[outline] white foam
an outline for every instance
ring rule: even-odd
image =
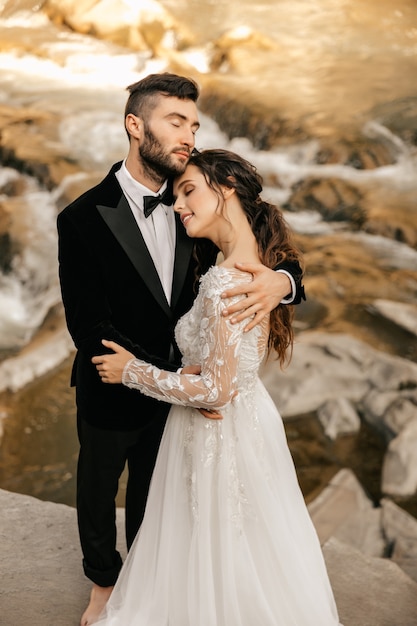
[[[25,345],[43,321],[47,313],[60,299],[60,294],[57,269],[57,238],[55,221],[56,217],[56,209],[50,194],[45,191],[29,189],[24,195],[8,200],[13,208],[10,215],[11,223],[8,232],[13,246],[17,251],[12,261],[10,270],[0,274],[0,348],[5,349]],[[33,180],[29,186],[34,187]]]

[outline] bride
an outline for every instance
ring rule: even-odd
[[[265,355],[274,350],[282,366],[293,348],[292,307],[279,306],[257,326],[245,333],[246,322],[233,323],[222,313],[227,304],[220,294],[252,278],[234,267],[235,261],[260,262],[273,268],[281,258],[291,259],[297,254],[280,210],[261,199],[262,179],[251,164],[232,152],[210,149],[192,156],[184,173],[174,183],[175,207],[189,236],[213,240],[223,254],[223,262],[211,268],[200,280],[199,291],[192,308],[176,325],[176,339],[183,355],[183,366],[202,365],[200,375],[167,372],[138,359],[114,342],[102,342],[115,353],[92,358],[104,383],[122,383],[154,398],[172,403],[152,479],[144,520],[97,626],[339,626],[339,620],[319,541],[301,494],[280,415],[257,374]],[[213,410],[213,420],[202,417],[199,408]]]

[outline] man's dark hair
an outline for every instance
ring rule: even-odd
[[[131,113],[146,120],[155,103],[155,98],[159,95],[189,100],[196,102],[199,96],[199,88],[193,79],[166,72],[165,73],[151,74],[139,81],[127,87],[129,94],[125,109],[125,117]]]

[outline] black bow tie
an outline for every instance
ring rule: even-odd
[[[143,200],[144,212],[145,217],[148,218],[156,207],[161,204],[168,206],[172,205],[173,201],[173,195],[171,187],[169,185],[166,189],[162,194],[155,196],[144,196]]]

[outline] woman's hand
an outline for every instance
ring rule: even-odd
[[[201,414],[205,418],[214,420],[223,419],[223,415],[213,408],[213,410],[200,408],[198,410]],[[189,365],[191,366],[186,366],[181,369],[181,374],[186,374],[199,375],[201,372],[201,367],[198,365]]]
[[[91,362],[95,365],[102,382],[116,384],[122,382],[122,377],[124,368],[128,361],[134,358],[134,355],[118,344],[112,341],[102,340],[104,346],[114,351],[114,354],[105,354],[93,357]]]
[[[231,323],[236,323],[248,318],[253,317],[244,329],[245,333],[250,330],[263,320],[262,319],[278,306],[281,300],[292,291],[291,283],[287,275],[283,273],[279,273],[261,264],[235,263],[236,267],[253,275],[253,281],[250,283],[244,283],[227,291],[222,294],[222,298],[227,298],[237,295],[246,294],[247,298],[232,305],[223,311],[224,316],[231,316]]]

